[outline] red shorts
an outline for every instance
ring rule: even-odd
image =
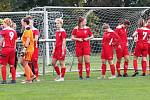
[[[125,45],[121,45],[121,49],[120,47],[119,49],[117,45],[116,50],[116,54],[117,58],[121,58],[127,56],[125,55],[129,55],[128,48],[129,47]]]
[[[148,53],[150,57],[150,44],[148,44]]]
[[[53,59],[54,58],[58,60],[65,60],[66,53],[66,49],[64,52],[64,55],[62,55],[62,50],[55,50],[53,55]]]
[[[148,51],[148,43],[138,43],[137,41],[136,46],[134,50],[134,55],[138,57],[140,57],[142,54],[143,57],[147,57]]]
[[[1,64],[4,65],[8,65],[6,64],[13,65],[15,64],[15,51],[17,51],[13,48],[2,48],[1,54],[0,58],[1,56],[0,60],[1,58]]]
[[[38,61],[38,48],[34,48],[34,52],[32,56],[32,61]]]
[[[113,60],[113,47],[109,45],[105,45],[102,47],[101,58],[101,59],[112,60]]]
[[[90,55],[90,45],[85,46],[87,45],[82,45],[80,46],[76,46],[76,56],[79,57],[85,55]]]

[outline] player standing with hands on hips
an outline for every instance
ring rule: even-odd
[[[79,17],[77,25],[79,25],[75,27],[72,32],[72,40],[76,41],[75,42],[75,46],[76,54],[78,61],[78,65],[79,77],[82,81],[83,79],[82,73],[83,67],[83,61],[84,59],[86,70],[86,79],[89,79],[90,77],[90,41],[93,37],[93,35],[90,28],[86,26],[86,19],[81,17]]]

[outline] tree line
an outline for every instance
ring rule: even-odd
[[[150,0],[0,0],[0,11],[25,11],[30,9],[34,7],[52,6],[63,6],[84,7],[122,7],[120,6],[125,7],[143,7],[148,6],[146,7],[150,6]]]

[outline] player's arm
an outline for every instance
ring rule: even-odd
[[[54,54],[55,48],[55,43],[53,41],[52,45],[53,49],[52,54]]]
[[[138,37],[138,30],[136,30],[132,35],[132,37],[135,43],[137,41]]]
[[[37,49],[38,47],[38,35],[35,35],[35,36],[34,40],[36,45],[35,46]]]
[[[76,38],[76,36],[74,35],[72,35],[71,39],[75,41],[80,41],[80,42],[84,40],[81,38]]]
[[[37,43],[38,39],[38,35],[35,35],[35,37],[34,41],[36,41]]]
[[[24,46],[26,49],[29,45],[30,41],[30,37],[28,36],[24,45]]]
[[[1,34],[0,36],[0,50],[2,48],[4,39]]]
[[[30,35],[33,34],[29,32],[31,31],[27,30],[26,33],[23,34],[26,34],[25,38],[26,36],[26,41],[24,41],[23,45],[24,47],[22,52],[26,52],[26,48],[29,46],[30,42]]]
[[[63,56],[65,51],[66,45],[66,39],[64,37],[62,45],[62,54]]]
[[[138,33],[137,30],[132,34],[132,38],[133,37],[137,36]]]
[[[88,41],[94,38],[93,33],[90,37],[83,39],[86,41]]]
[[[84,40],[82,38],[78,38],[76,37],[77,29],[73,29],[72,34],[72,35],[71,39],[75,41],[80,41],[80,42]]]
[[[148,34],[148,42],[150,45],[150,31]]]
[[[117,41],[118,42],[122,41],[121,40],[121,39],[117,33],[115,31],[113,35],[114,37]]]
[[[91,31],[89,27],[88,30],[89,37],[88,37],[83,40],[88,41],[94,38],[92,31]]]
[[[112,35],[113,39],[112,45],[116,47],[119,46],[117,47],[121,49],[121,46],[120,42],[121,44],[121,39],[117,33],[115,32],[114,31]]]
[[[14,46],[15,50],[17,45],[18,39],[17,32],[15,32],[16,36],[15,34],[15,48]]]

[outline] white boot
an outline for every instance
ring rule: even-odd
[[[64,78],[62,77],[57,80],[54,81],[64,81]]]
[[[110,76],[112,77],[108,77],[108,79],[113,79],[117,77],[114,75]]]

